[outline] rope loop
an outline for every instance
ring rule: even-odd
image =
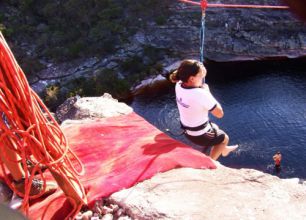
[[[31,187],[34,179],[35,173],[39,173],[39,177],[43,183],[43,189],[46,188],[47,181],[39,165],[47,167],[64,192],[66,196],[72,204],[73,210],[69,216],[75,215],[82,205],[87,203],[87,200],[84,188],[79,180],[78,176],[84,174],[84,167],[82,163],[69,147],[68,142],[60,127],[37,94],[31,89],[27,80],[22,70],[19,66],[2,34],[0,33],[0,149],[1,153],[0,158],[0,166],[6,182],[15,193],[24,197],[22,207],[24,212],[27,214],[30,206],[29,200],[34,199],[42,195],[44,191],[36,195],[30,196]],[[16,172],[20,164],[25,180],[25,193],[21,195],[12,182],[9,172],[13,173],[15,171],[11,164],[16,164]],[[27,165],[27,161],[33,164],[31,173]]]

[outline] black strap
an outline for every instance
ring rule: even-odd
[[[218,136],[217,135],[217,131],[215,127],[214,128],[212,124],[209,120],[209,123],[211,127],[214,132],[214,137]]]
[[[199,131],[203,129],[207,126],[209,122],[208,121],[204,123],[203,124],[196,127],[189,127],[182,124],[182,122],[180,122],[181,126],[181,128],[186,130],[193,131]]]

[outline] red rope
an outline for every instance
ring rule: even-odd
[[[17,194],[24,197],[22,207],[25,213],[28,214],[29,203],[29,199],[35,199],[45,192],[41,192],[39,195],[30,196],[30,191],[35,172],[38,171],[40,178],[44,183],[43,189],[46,189],[46,181],[43,173],[40,169],[39,164],[46,165],[64,192],[66,196],[73,205],[73,209],[67,218],[72,217],[81,209],[82,204],[87,203],[85,191],[77,176],[84,174],[84,168],[78,157],[73,153],[69,147],[65,136],[57,123],[36,93],[31,89],[23,72],[17,63],[3,36],[0,31],[0,151],[2,155],[8,162],[22,163],[25,175],[25,193],[22,194],[16,190],[10,180],[6,175],[8,171],[6,163],[2,161],[0,156],[0,165],[7,183]],[[19,156],[19,159],[13,161],[6,152],[8,150],[14,152]],[[31,173],[28,172],[27,161],[28,160],[36,164]],[[74,169],[76,165],[79,169]]]
[[[208,4],[207,0],[201,0],[200,4],[202,11],[205,11],[208,5]]]
[[[250,5],[232,4],[213,4],[209,3],[208,2],[207,7],[222,8],[245,8],[262,9],[287,9],[290,8],[286,6],[282,6],[264,5]],[[201,6],[202,8],[204,7],[200,4],[203,2],[197,2],[189,0],[179,0],[179,1],[187,3],[194,5]]]

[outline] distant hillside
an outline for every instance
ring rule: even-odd
[[[96,54],[101,56],[112,53],[120,48],[120,46],[128,41],[128,37],[132,35],[140,28],[144,27],[147,22],[153,21],[162,23],[167,15],[167,1],[153,0],[140,1],[126,0],[60,0],[8,0],[0,3],[0,29],[11,44],[14,52],[28,72],[36,72],[44,67],[42,62],[36,61],[39,59],[49,59],[61,62],[71,60],[77,58],[92,56]]]
[[[49,106],[57,106],[65,99],[74,95],[87,96],[99,96],[106,92],[120,100],[130,97],[130,88],[142,80],[159,74],[168,66],[179,60],[187,58],[199,58],[201,11],[200,7],[184,3],[177,0],[148,0],[142,1],[124,0],[6,0],[0,2],[0,29],[4,34],[27,77],[32,88],[41,95]],[[205,61],[224,62],[291,59],[306,56],[306,27],[304,23],[296,18],[289,10],[275,9],[215,8],[209,6],[206,12],[204,53]],[[280,5],[280,0],[209,0],[209,3],[245,4]]]

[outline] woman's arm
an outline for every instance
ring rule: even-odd
[[[212,114],[213,115],[218,118],[222,118],[224,115],[224,114],[223,110],[221,106],[217,101],[217,103],[210,111]],[[204,83],[202,86],[202,88],[209,91],[210,93],[210,90],[208,84]]]
[[[224,115],[223,109],[222,108],[220,104],[218,102],[215,107],[209,112],[213,113],[211,114],[218,118],[222,118]]]

